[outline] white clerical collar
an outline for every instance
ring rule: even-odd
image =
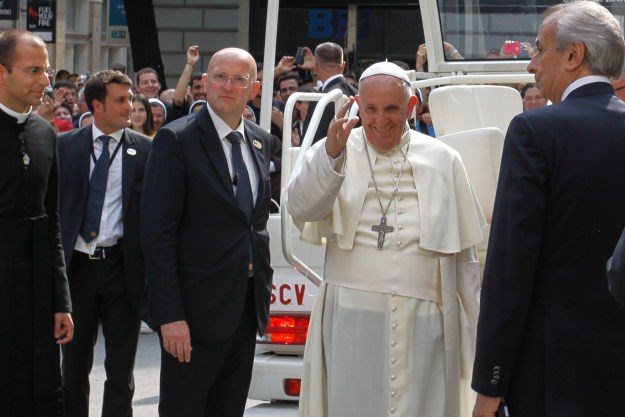
[[[564,101],[568,96],[571,92],[578,88],[588,84],[598,82],[602,82],[610,84],[610,81],[606,76],[592,75],[590,76],[586,76],[578,79],[572,82],[565,90],[562,96],[560,101]]]
[[[328,85],[330,83],[334,80],[338,78],[342,77],[342,74],[337,74],[328,78],[323,84],[320,90],[320,91],[324,92]]]
[[[4,105],[3,103],[0,103],[0,109],[6,113],[10,116],[16,118],[18,124],[24,123],[30,114],[33,108],[31,105],[29,109],[26,113],[23,113],[17,112]]]
[[[219,137],[222,141],[229,133],[231,133],[233,130],[223,119],[215,113],[209,104],[207,102],[207,107],[212,120]],[[234,131],[240,132],[245,141],[245,134],[244,127],[243,118],[241,117],[240,123]]]
[[[124,131],[124,129],[121,129],[110,134],[106,134],[101,131],[96,125],[96,121],[94,120],[92,124],[92,140],[94,140],[100,137],[101,136],[109,136],[114,139],[115,143],[121,141]]]

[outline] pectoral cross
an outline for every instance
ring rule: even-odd
[[[378,243],[377,247],[379,250],[383,249],[384,242],[386,233],[393,232],[394,228],[391,226],[387,226],[387,220],[385,216],[382,216],[379,225],[373,225],[372,228],[373,231],[378,233]]]

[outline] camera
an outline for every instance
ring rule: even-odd
[[[300,66],[304,63],[305,49],[302,47],[298,47],[298,48],[295,55],[294,63],[296,66]]]
[[[52,86],[49,85],[44,88],[44,94],[46,97],[53,98],[53,90]]]
[[[521,53],[522,49],[520,42],[509,42],[511,43],[506,43],[503,47],[502,52],[503,54],[512,55],[518,55]]]

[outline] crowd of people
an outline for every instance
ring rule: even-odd
[[[524,111],[513,119],[506,134],[483,281],[475,252],[486,222],[459,154],[429,135],[426,92],[413,91],[402,63],[380,62],[365,68],[355,86],[346,74],[342,47],[329,41],[305,51],[300,66],[288,55],[276,65],[270,133],[258,126],[263,70],[248,51],[229,47],[212,54],[205,72],[195,72],[201,51],[192,45],[175,89],[162,91],[156,70],[144,67],[133,80],[117,69],[102,70],[84,79],[60,70],[53,81],[45,43],[33,33],[11,29],[0,36],[0,329],[0,414],[15,417],[37,415],[84,417],[89,414],[89,377],[99,325],[104,336],[106,376],[102,416],[132,416],[133,370],[142,320],[158,332],[161,343],[160,417],[242,416],[249,387],[257,333],[262,336],[268,323],[272,276],[267,225],[279,175],[282,126],[292,127],[292,145],[300,145],[317,103],[296,102],[293,121],[284,122],[284,105],[292,93],[340,89],[349,98],[340,107],[324,109],[314,143],[286,187],[290,212],[307,242],[327,244],[324,279],[315,302],[307,340],[299,416],[364,416],[493,417],[507,407],[514,417],[617,415],[625,408],[625,294],[625,170],[625,102],[618,97],[624,84],[625,41],[620,23],[602,6],[588,0],[553,6],[544,15],[528,70],[537,80],[521,88]],[[357,117],[347,113],[354,102],[361,108]],[[445,46],[450,57],[461,56],[455,48]]]
[[[185,63],[175,88],[162,90],[158,73],[153,68],[143,68],[137,72],[134,87],[133,110],[129,127],[153,138],[160,127],[167,123],[196,111],[205,103],[206,94],[202,84],[202,71],[195,71],[200,55],[199,47],[195,45],[188,48]],[[278,142],[283,137],[284,105],[293,92],[327,92],[339,87],[348,97],[357,94],[358,88],[353,73],[346,71],[342,46],[328,42],[317,46],[314,51],[304,46],[304,62],[296,66],[292,56],[283,56],[274,69],[274,88],[272,101],[271,132]],[[84,126],[91,121],[90,114],[84,99],[84,85],[89,76],[79,76],[60,69],[51,80],[51,86],[36,110],[42,117],[51,123],[57,132],[64,132]],[[305,133],[315,108],[316,102],[297,101],[291,124],[292,145],[298,147]],[[432,136],[436,135],[428,107],[429,87],[418,92],[419,103],[416,107],[416,119],[410,123],[419,131]],[[519,91],[523,100],[523,111],[546,105],[547,101],[534,83],[523,85],[514,85]],[[328,123],[336,109],[328,106],[314,137],[314,142],[325,136]],[[427,60],[427,49],[423,43],[417,50],[415,65],[416,71],[424,71]],[[256,123],[260,122],[261,85],[260,93],[248,103],[255,116]],[[445,54],[450,59],[463,59],[461,54],[450,43],[445,43]],[[402,61],[393,61],[404,70],[410,69],[409,65]],[[262,64],[258,64],[258,76],[261,84],[263,78]],[[497,57],[507,57],[500,50]],[[531,50],[531,46],[524,44],[524,49]],[[279,203],[279,194],[273,198]]]

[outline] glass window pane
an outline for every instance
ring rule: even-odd
[[[77,11],[76,8],[76,0],[66,0],[66,29],[69,31],[77,31],[76,22],[77,21],[76,16]]]
[[[513,2],[506,0],[438,0],[438,8],[441,21],[442,35],[443,40],[454,47],[447,46],[445,56],[446,61],[463,60],[509,59],[516,57],[523,59],[529,59],[528,48],[534,45],[535,40],[543,12],[551,6],[562,2],[558,0],[524,0]],[[600,2],[622,21],[625,14],[625,3],[611,2]],[[453,55],[448,52],[454,49],[458,51],[460,55]]]

